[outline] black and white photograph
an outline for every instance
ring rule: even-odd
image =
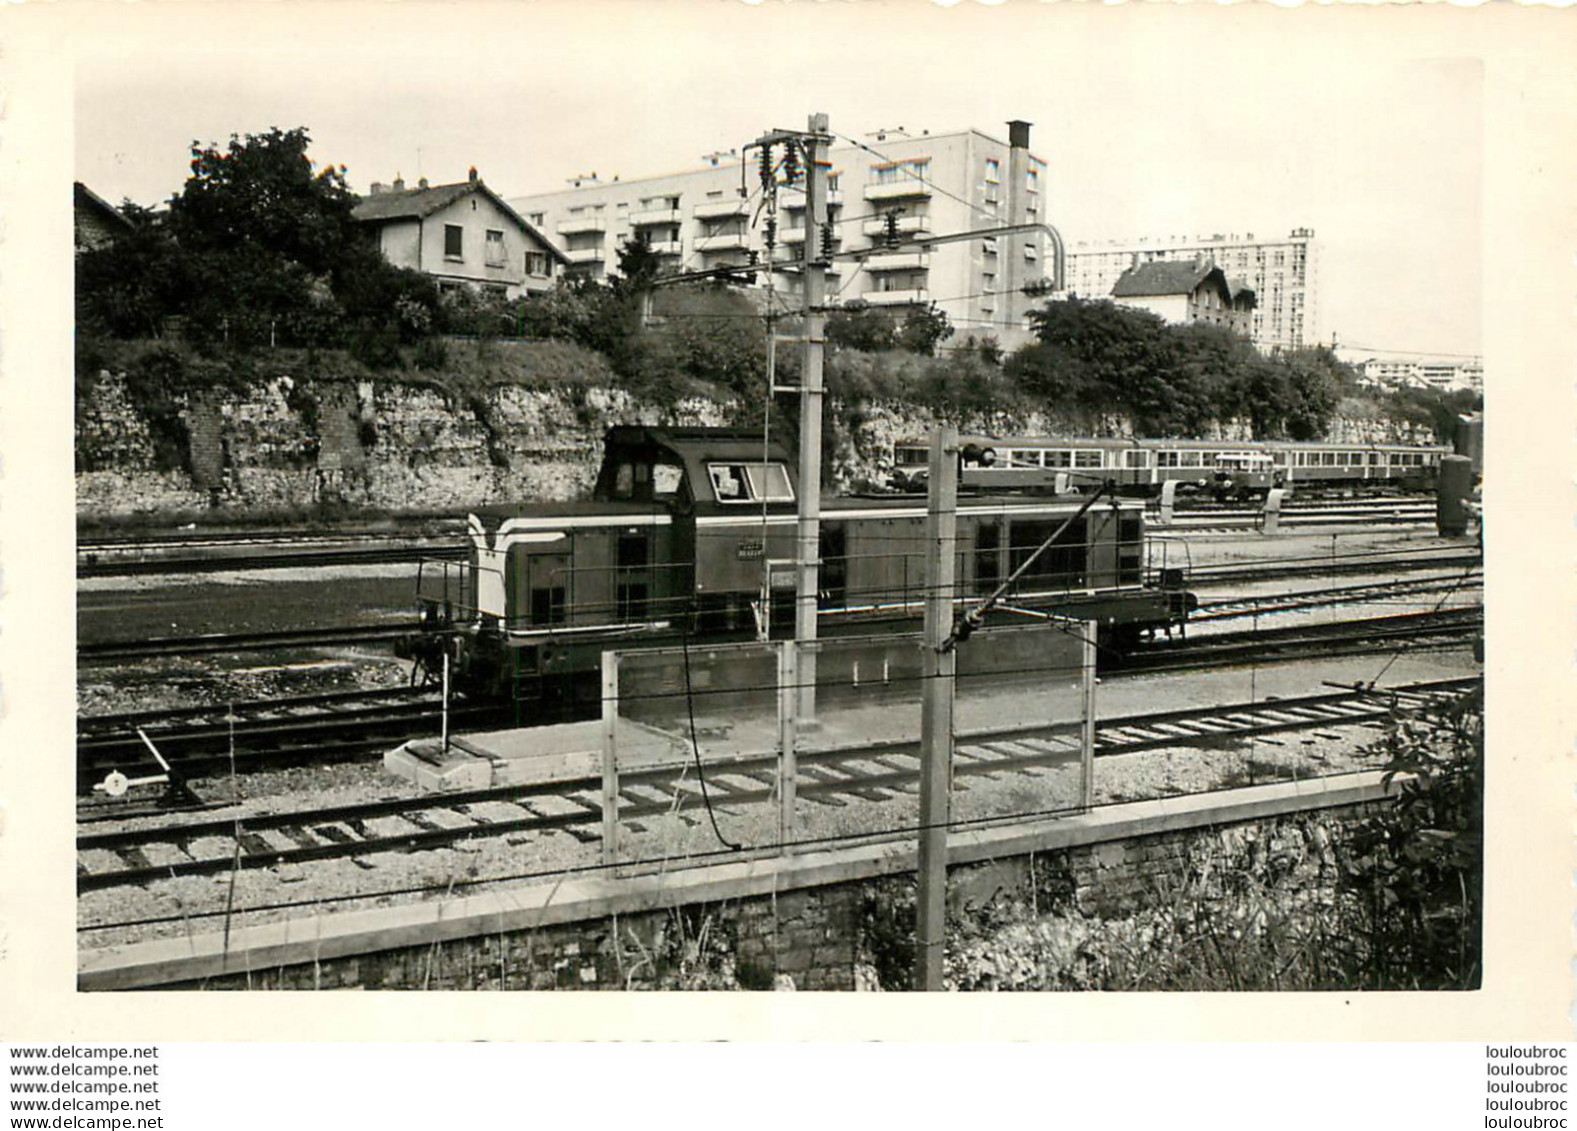
[[[73,63],[48,191],[55,236],[65,338],[44,381],[64,414],[50,531],[70,540],[53,621],[62,701],[51,830],[57,952],[88,1009],[135,991],[508,991],[580,991],[816,992],[827,1003],[922,991],[1143,1012],[1214,994],[1275,1013],[1274,996],[1477,1019],[1518,970],[1507,934],[1563,965],[1570,894],[1539,943],[1509,880],[1538,850],[1569,871],[1569,822],[1494,810],[1570,754],[1571,742],[1514,675],[1569,630],[1571,604],[1551,589],[1520,657],[1498,636],[1570,562],[1570,388],[1530,336],[1570,334],[1521,307],[1535,293],[1509,246],[1542,224],[1507,205],[1559,199],[1529,175],[1554,132],[1527,107],[1553,73],[1568,12],[1323,7],[686,3],[283,5],[248,9],[147,5],[55,23]],[[1530,1033],[1565,1024],[1566,998],[1518,1008]]]

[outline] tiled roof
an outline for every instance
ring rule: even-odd
[[[424,217],[450,205],[479,187],[468,182],[452,184],[398,191],[388,191],[361,198],[351,214],[355,220],[372,222],[387,220]]]
[[[1216,269],[1208,263],[1201,265],[1189,261],[1155,261],[1130,268],[1118,279],[1111,292],[1114,297],[1136,297],[1190,294]]]

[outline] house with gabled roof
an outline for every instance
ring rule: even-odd
[[[1151,311],[1172,324],[1202,323],[1222,326],[1246,336],[1251,333],[1251,318],[1256,299],[1254,291],[1240,280],[1231,279],[1206,256],[1190,260],[1165,260],[1136,264],[1121,275],[1112,289],[1111,298],[1116,303]]]
[[[374,232],[381,252],[393,265],[418,270],[435,278],[441,288],[467,286],[498,291],[509,297],[550,289],[568,261],[566,255],[483,182],[472,167],[467,182],[430,186],[424,178],[411,190],[398,177],[391,186],[375,183],[353,210],[352,218]]]
[[[77,253],[105,246],[118,236],[128,233],[133,229],[133,224],[125,215],[78,180],[74,185],[74,246]]]

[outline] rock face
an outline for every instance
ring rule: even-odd
[[[716,425],[727,423],[736,406],[696,398],[666,407],[640,401],[621,390],[592,387],[546,391],[507,386],[462,401],[436,387],[370,382],[293,381],[289,376],[248,386],[240,396],[187,396],[163,419],[136,411],[122,376],[104,372],[79,406],[76,437],[78,517],[88,518],[190,512],[215,508],[241,513],[305,512],[328,505],[370,509],[452,512],[466,507],[534,499],[570,499],[589,492],[599,463],[602,435],[617,423]]]
[[[178,516],[214,510],[240,515],[304,514],[335,508],[453,513],[481,505],[584,497],[594,483],[604,432],[614,424],[725,425],[737,420],[747,405],[696,398],[665,406],[640,399],[624,390],[600,385],[565,385],[542,389],[505,384],[477,394],[454,394],[441,386],[360,380],[295,380],[287,375],[245,385],[239,393],[185,394],[153,408],[136,403],[124,375],[103,371],[78,403],[76,428],[77,510],[79,518],[102,519],[140,514]],[[895,442],[924,440],[936,417],[924,407],[888,401],[849,405],[831,401],[824,436],[831,478],[838,490],[886,480]],[[970,414],[955,422],[965,435],[1128,435],[1131,426],[1119,416],[1090,423],[1043,412]],[[1427,441],[1383,420],[1350,418],[1334,422],[1330,438],[1342,441]],[[1219,438],[1243,438],[1246,429],[1226,425]]]

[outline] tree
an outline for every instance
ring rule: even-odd
[[[162,336],[165,317],[183,308],[193,274],[169,228],[152,212],[125,200],[120,209],[132,225],[128,231],[117,235],[109,245],[82,252],[76,259],[76,316],[80,331],[124,338]]]
[[[893,315],[887,310],[875,307],[862,300],[856,299],[846,303],[839,309],[828,313],[825,323],[825,334],[828,344],[836,348],[851,349],[869,353],[893,349],[897,343],[898,327]]]
[[[276,127],[264,134],[232,136],[226,150],[192,143],[191,173],[180,196],[171,201],[171,225],[187,251],[226,253],[255,249],[296,265],[311,275],[329,274],[339,266],[343,249],[352,241],[355,225],[350,215],[358,200],[346,185],[344,167],[329,166],[316,171],[306,152],[311,139],[305,126],[283,131]]]
[[[897,335],[897,343],[900,347],[925,357],[934,357],[938,346],[953,335],[954,330],[946,314],[934,302],[923,308],[914,308],[907,314]]]
[[[628,292],[637,294],[649,288],[660,273],[661,257],[653,251],[649,232],[644,230],[635,238],[627,240],[617,251],[617,273],[614,280],[615,286],[622,287]]]

